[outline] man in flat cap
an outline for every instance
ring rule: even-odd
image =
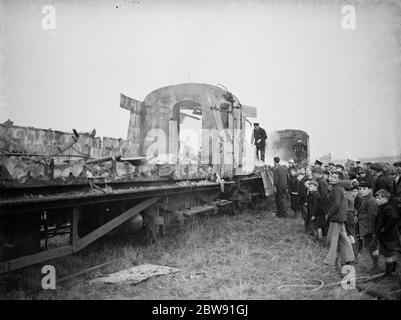
[[[327,237],[327,245],[329,249],[324,262],[326,264],[335,266],[336,262],[337,250],[339,244],[340,250],[341,256],[339,261],[343,260],[346,263],[352,263],[355,259],[355,257],[353,249],[345,228],[345,223],[347,220],[346,209],[345,190],[339,176],[339,172],[334,172],[330,177],[330,184],[333,186],[330,195],[328,203],[328,208],[326,212],[326,218],[329,222],[329,227]]]
[[[342,178],[343,179],[349,179],[349,177],[347,173],[346,174],[345,169],[343,165],[339,164],[337,164],[336,166],[335,164],[336,171],[340,173],[340,175]]]
[[[302,143],[302,140],[299,136],[296,141],[296,143],[293,147],[293,150],[295,154],[296,158],[296,164],[303,167],[305,160],[307,160],[307,149],[306,145]]]
[[[274,185],[276,189],[276,193],[275,200],[278,213],[277,214],[278,217],[287,217],[286,207],[285,204],[288,197],[288,185],[289,175],[287,170],[284,166],[280,165],[280,157],[274,157],[274,161],[273,174]]]
[[[363,168],[367,170],[370,170],[370,167],[372,163],[370,162],[367,162],[363,163]]]
[[[265,161],[265,151],[267,135],[264,129],[259,126],[259,123],[254,123],[253,137],[256,148],[256,156],[258,160]],[[260,156],[259,158],[259,154],[260,152]]]
[[[388,178],[384,173],[385,169],[385,165],[383,163],[378,162],[374,163],[370,166],[370,167],[372,174],[375,180],[374,183],[373,195],[374,194],[381,189],[385,189],[386,190],[391,194],[392,194],[392,187],[391,183]]]
[[[332,172],[335,171],[335,164],[331,162],[329,164],[328,162],[329,169],[328,167],[328,171]]]

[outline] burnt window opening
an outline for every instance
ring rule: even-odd
[[[178,157],[183,164],[189,162],[192,163],[200,163],[202,128],[202,107],[198,102],[192,101],[182,101],[173,106],[173,120],[177,121],[178,145]]]

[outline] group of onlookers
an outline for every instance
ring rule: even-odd
[[[273,171],[274,184],[276,191],[275,197],[278,217],[285,217],[289,216],[303,218],[306,233],[312,235],[316,240],[327,245],[328,253],[324,261],[327,265],[335,265],[340,263],[351,264],[356,260],[362,248],[366,248],[370,254],[373,266],[372,273],[379,273],[379,254],[384,256],[385,262],[385,275],[390,276],[396,269],[396,253],[400,251],[400,237],[399,239],[401,208],[401,161],[397,162],[392,165],[385,163],[370,163],[350,162],[347,168],[340,164],[329,163],[325,165],[317,159],[314,166],[300,167],[290,160],[288,166],[280,165],[280,157],[275,157]],[[292,214],[287,213],[287,199],[291,203]],[[339,246],[340,256],[336,255]]]

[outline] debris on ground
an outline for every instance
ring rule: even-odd
[[[137,284],[152,277],[174,273],[179,272],[179,269],[166,266],[155,265],[151,264],[141,264],[143,265],[136,266],[129,269],[119,271],[115,273],[89,281],[90,284],[97,283],[124,283]]]

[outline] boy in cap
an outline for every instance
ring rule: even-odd
[[[256,148],[256,156],[258,160],[265,161],[265,150],[267,135],[264,129],[259,126],[259,123],[254,123],[253,137]],[[260,152],[260,156],[259,158],[259,154]]]
[[[346,191],[344,195],[347,204],[346,208],[347,216],[347,220],[345,223],[345,228],[350,241],[354,252],[355,258],[357,258],[358,252],[355,237],[355,225],[356,219],[355,200],[358,194],[358,189],[359,183],[353,183],[347,180],[344,186]]]
[[[305,168],[305,172],[306,176],[308,179],[308,180],[312,180],[313,176],[313,173],[311,167],[309,167],[309,166]]]
[[[357,178],[358,182],[365,180],[369,181],[369,182],[372,186],[374,185],[374,181],[372,176],[370,172],[370,170],[366,170],[365,168],[360,168],[362,169],[359,169]]]
[[[366,180],[361,180],[359,183],[359,192],[360,200],[357,209],[357,218],[359,229],[359,236],[363,238],[364,246],[369,252],[371,256],[373,265],[372,272],[375,274],[379,273],[379,258],[378,243],[375,231],[375,223],[377,215],[377,205],[373,196],[372,191],[372,185]]]
[[[328,253],[324,261],[325,264],[332,265],[336,265],[336,260],[338,244],[340,244],[341,259],[347,264],[351,263],[355,260],[355,256],[352,247],[351,243],[347,235],[344,224],[347,220],[346,211],[346,202],[344,196],[345,190],[337,172],[334,172],[330,177],[330,182],[333,186],[330,196],[328,205],[328,209],[326,214],[326,218],[329,222],[329,228],[327,236],[327,245],[329,249]]]
[[[293,169],[294,169],[296,173],[296,168],[294,162],[294,160],[290,159],[288,162],[288,169],[287,169],[289,174],[292,174],[289,172]]]
[[[329,188],[327,180],[329,176],[329,172],[325,171],[321,168],[316,168],[315,171],[315,176],[317,180],[318,186],[318,191],[321,197],[321,200],[320,205],[323,212],[325,213],[327,211],[328,205],[329,192]],[[326,235],[328,230],[328,226],[327,222],[324,217],[324,214],[323,215],[320,221],[324,237]]]
[[[331,171],[325,170],[323,172],[323,178],[327,181],[325,182],[329,183],[329,178],[331,173],[329,172]]]
[[[380,245],[380,254],[384,256],[385,260],[385,276],[391,276],[392,272],[396,272],[396,261],[395,256],[396,248],[399,247],[399,236],[397,230],[397,225],[399,218],[398,212],[389,203],[391,195],[386,189],[380,189],[375,194],[375,200],[378,207],[378,211],[375,229]]]
[[[323,231],[322,229],[323,225],[322,223],[323,211],[321,207],[321,196],[318,191],[319,184],[315,181],[310,181],[309,185],[308,206],[308,219],[310,219],[311,228],[312,228],[317,239],[317,240],[321,241],[323,237]]]

